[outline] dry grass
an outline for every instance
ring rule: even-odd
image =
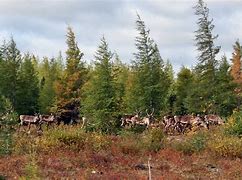
[[[192,133],[167,140],[167,138],[160,129],[154,129],[138,134],[127,131],[123,131],[118,135],[114,136],[97,133],[87,133],[81,130],[79,126],[61,126],[46,131],[40,136],[34,133],[28,134],[21,132],[16,132],[13,137],[12,154],[8,155],[2,156],[0,160],[0,176],[12,179],[58,179],[62,178],[85,179],[147,179],[148,172],[147,168],[142,169],[138,167],[146,167],[148,159],[151,155],[151,170],[153,179],[241,179],[242,165],[241,157],[239,153],[242,142],[240,138],[235,136],[229,136],[224,133],[223,128],[216,128],[211,131],[204,131]]]

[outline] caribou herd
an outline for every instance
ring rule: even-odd
[[[141,111],[137,111],[133,114],[126,114],[121,117],[120,120],[121,127],[126,128],[130,128],[138,126],[143,126],[148,129],[149,128],[163,128],[165,133],[180,133],[184,134],[187,131],[192,130],[192,128],[202,128],[209,129],[211,125],[221,125],[225,122],[217,115],[212,114],[204,115],[203,116],[198,114],[196,115],[167,115],[157,120],[154,116],[154,109],[152,109],[150,114],[146,108],[146,115],[143,117]],[[35,125],[36,129],[42,131],[42,124],[46,124],[47,130],[51,124],[57,124],[61,123],[57,120],[58,118],[52,114],[48,115],[44,115],[36,114],[34,115],[20,115],[19,119],[20,121],[20,127],[26,125],[30,131],[31,125]],[[81,129],[86,126],[88,119],[85,117],[81,117],[82,123]]]
[[[121,126],[123,127],[127,127],[144,126],[147,128],[155,128],[159,127],[163,128],[165,133],[183,133],[183,134],[187,131],[192,130],[192,128],[202,128],[209,129],[211,125],[220,125],[224,124],[224,120],[222,120],[222,118],[217,115],[212,114],[204,115],[202,116],[198,114],[199,115],[167,115],[160,119],[155,119],[153,113],[154,115],[154,110],[150,113],[150,115],[146,109],[146,116],[142,117],[138,111],[132,115],[124,115],[121,119]]]

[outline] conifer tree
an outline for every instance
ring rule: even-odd
[[[190,93],[193,84],[194,78],[194,76],[190,69],[186,68],[187,67],[182,67],[180,71],[177,76],[176,85],[175,83],[176,93],[175,111],[175,114],[179,114],[182,115],[187,114],[189,113],[185,103],[186,101],[186,99]]]
[[[35,70],[34,65],[33,66],[31,55],[27,54],[23,57],[23,61],[21,65],[18,78],[17,92],[16,101],[17,99],[16,110],[19,114],[33,114],[39,111],[38,101],[39,95],[39,83],[37,73]]]
[[[80,119],[79,115],[81,103],[81,89],[85,81],[86,73],[86,69],[82,60],[83,54],[80,50],[77,44],[75,37],[75,35],[71,27],[67,27],[67,39],[66,41],[68,48],[66,52],[66,69],[65,67],[63,78],[62,78],[55,83],[55,92],[57,96],[56,101],[56,110],[62,118],[71,122],[76,122]]]
[[[52,58],[50,61],[48,58],[44,58],[42,63],[39,65],[39,69],[40,87],[40,98],[39,96],[40,112],[43,113],[50,113],[51,111],[51,107],[52,107],[55,100],[56,92],[55,94],[54,86],[54,82],[58,80],[61,76],[61,74],[63,70],[59,61],[58,58]]]
[[[113,80],[112,73],[112,65],[111,60],[113,56],[108,47],[108,45],[104,37],[103,37],[95,55],[95,59],[94,64],[95,64],[94,69],[90,78],[85,87],[85,99],[83,104],[84,108],[84,114],[88,117],[91,124],[88,128],[92,128],[98,131],[109,133],[113,131],[116,124],[114,119],[114,115],[116,111],[115,93]]]
[[[115,101],[117,104],[117,113],[123,114],[125,111],[125,105],[124,100],[126,83],[128,78],[129,70],[128,66],[122,63],[118,55],[115,53],[114,61],[112,65],[112,76],[114,85],[115,93]]]
[[[128,111],[134,111],[135,109],[139,109],[143,111],[154,108],[156,113],[160,112],[161,109],[164,108],[164,102],[167,102],[166,97],[167,99],[167,93],[170,85],[168,81],[168,77],[164,69],[164,63],[161,57],[157,46],[154,42],[149,35],[149,30],[147,30],[144,21],[143,22],[138,14],[138,18],[136,22],[137,28],[139,34],[136,38],[136,42],[135,44],[138,52],[134,54],[135,58],[133,62],[133,71],[134,73],[132,86],[126,97],[126,102]]]
[[[233,46],[234,52],[232,54],[232,60],[231,58],[232,64],[230,72],[233,78],[236,83],[241,85],[242,87],[242,47],[239,42],[238,39]]]
[[[189,107],[191,107],[190,111],[197,110],[194,112],[212,113],[215,106],[215,100],[216,92],[215,90],[217,81],[216,80],[216,73],[218,66],[218,62],[216,59],[216,54],[220,51],[220,47],[214,45],[214,41],[219,35],[213,35],[212,30],[214,29],[214,25],[212,23],[213,20],[209,20],[209,10],[203,0],[199,0],[197,4],[194,8],[195,9],[195,13],[198,17],[197,26],[198,24],[198,29],[195,33],[195,38],[198,54],[198,63],[195,68],[196,80],[193,88],[193,92],[190,93],[190,97],[188,97],[189,101],[187,102]],[[196,109],[193,108],[196,107]]]
[[[14,41],[12,37],[11,39],[8,43],[4,43],[1,49],[1,59],[2,57],[0,68],[1,75],[0,78],[0,85],[1,83],[0,89],[1,93],[8,99],[9,99],[15,109],[17,105],[16,97],[18,80],[18,78],[19,70],[21,62],[21,55],[19,50],[17,49],[15,41]]]
[[[233,77],[231,75],[228,70],[229,70],[230,66],[225,56],[223,56],[221,62],[219,63],[219,67],[218,71],[216,75],[217,83],[215,91],[216,91],[215,101],[216,103],[214,107],[214,112],[223,116],[227,116],[231,115],[233,111],[236,107],[236,95],[234,92],[236,85],[233,81]]]

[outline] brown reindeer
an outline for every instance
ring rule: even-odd
[[[121,126],[124,127],[127,125],[130,126],[134,126],[136,125],[139,120],[140,122],[140,111],[138,111],[136,110],[135,114],[129,115],[128,114],[124,115],[121,119]]]
[[[207,122],[207,124],[212,125],[223,125],[224,124],[224,120],[220,117],[217,115],[211,114],[207,114],[209,115],[205,115],[204,118],[205,122]]]
[[[54,122],[58,122],[57,121],[54,115],[51,113],[51,115],[42,115],[41,125],[42,123],[46,123],[47,125],[47,129],[48,129],[50,125],[56,123]]]
[[[20,118],[20,126],[28,125],[26,126],[28,126],[28,130],[30,130],[32,124],[34,124],[36,127],[36,129],[38,125],[39,126],[38,130],[41,130],[41,126],[40,125],[42,120],[42,116],[38,114],[33,116],[31,115],[20,115],[19,120]]]

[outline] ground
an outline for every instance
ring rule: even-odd
[[[96,151],[85,149],[78,151],[74,151],[67,148],[51,149],[53,150],[34,152],[31,154],[14,154],[2,156],[0,158],[0,179],[83,179],[148,179],[148,160],[150,157],[151,171],[152,179],[166,179],[164,180],[186,179],[242,179],[242,158],[227,158],[214,156],[207,151],[205,151],[198,153],[187,154],[167,147],[161,149],[157,152],[151,152],[137,153],[131,149],[124,151],[117,147],[111,145],[109,149]],[[177,136],[170,136],[166,137],[168,141],[181,141],[184,137],[182,134]]]

